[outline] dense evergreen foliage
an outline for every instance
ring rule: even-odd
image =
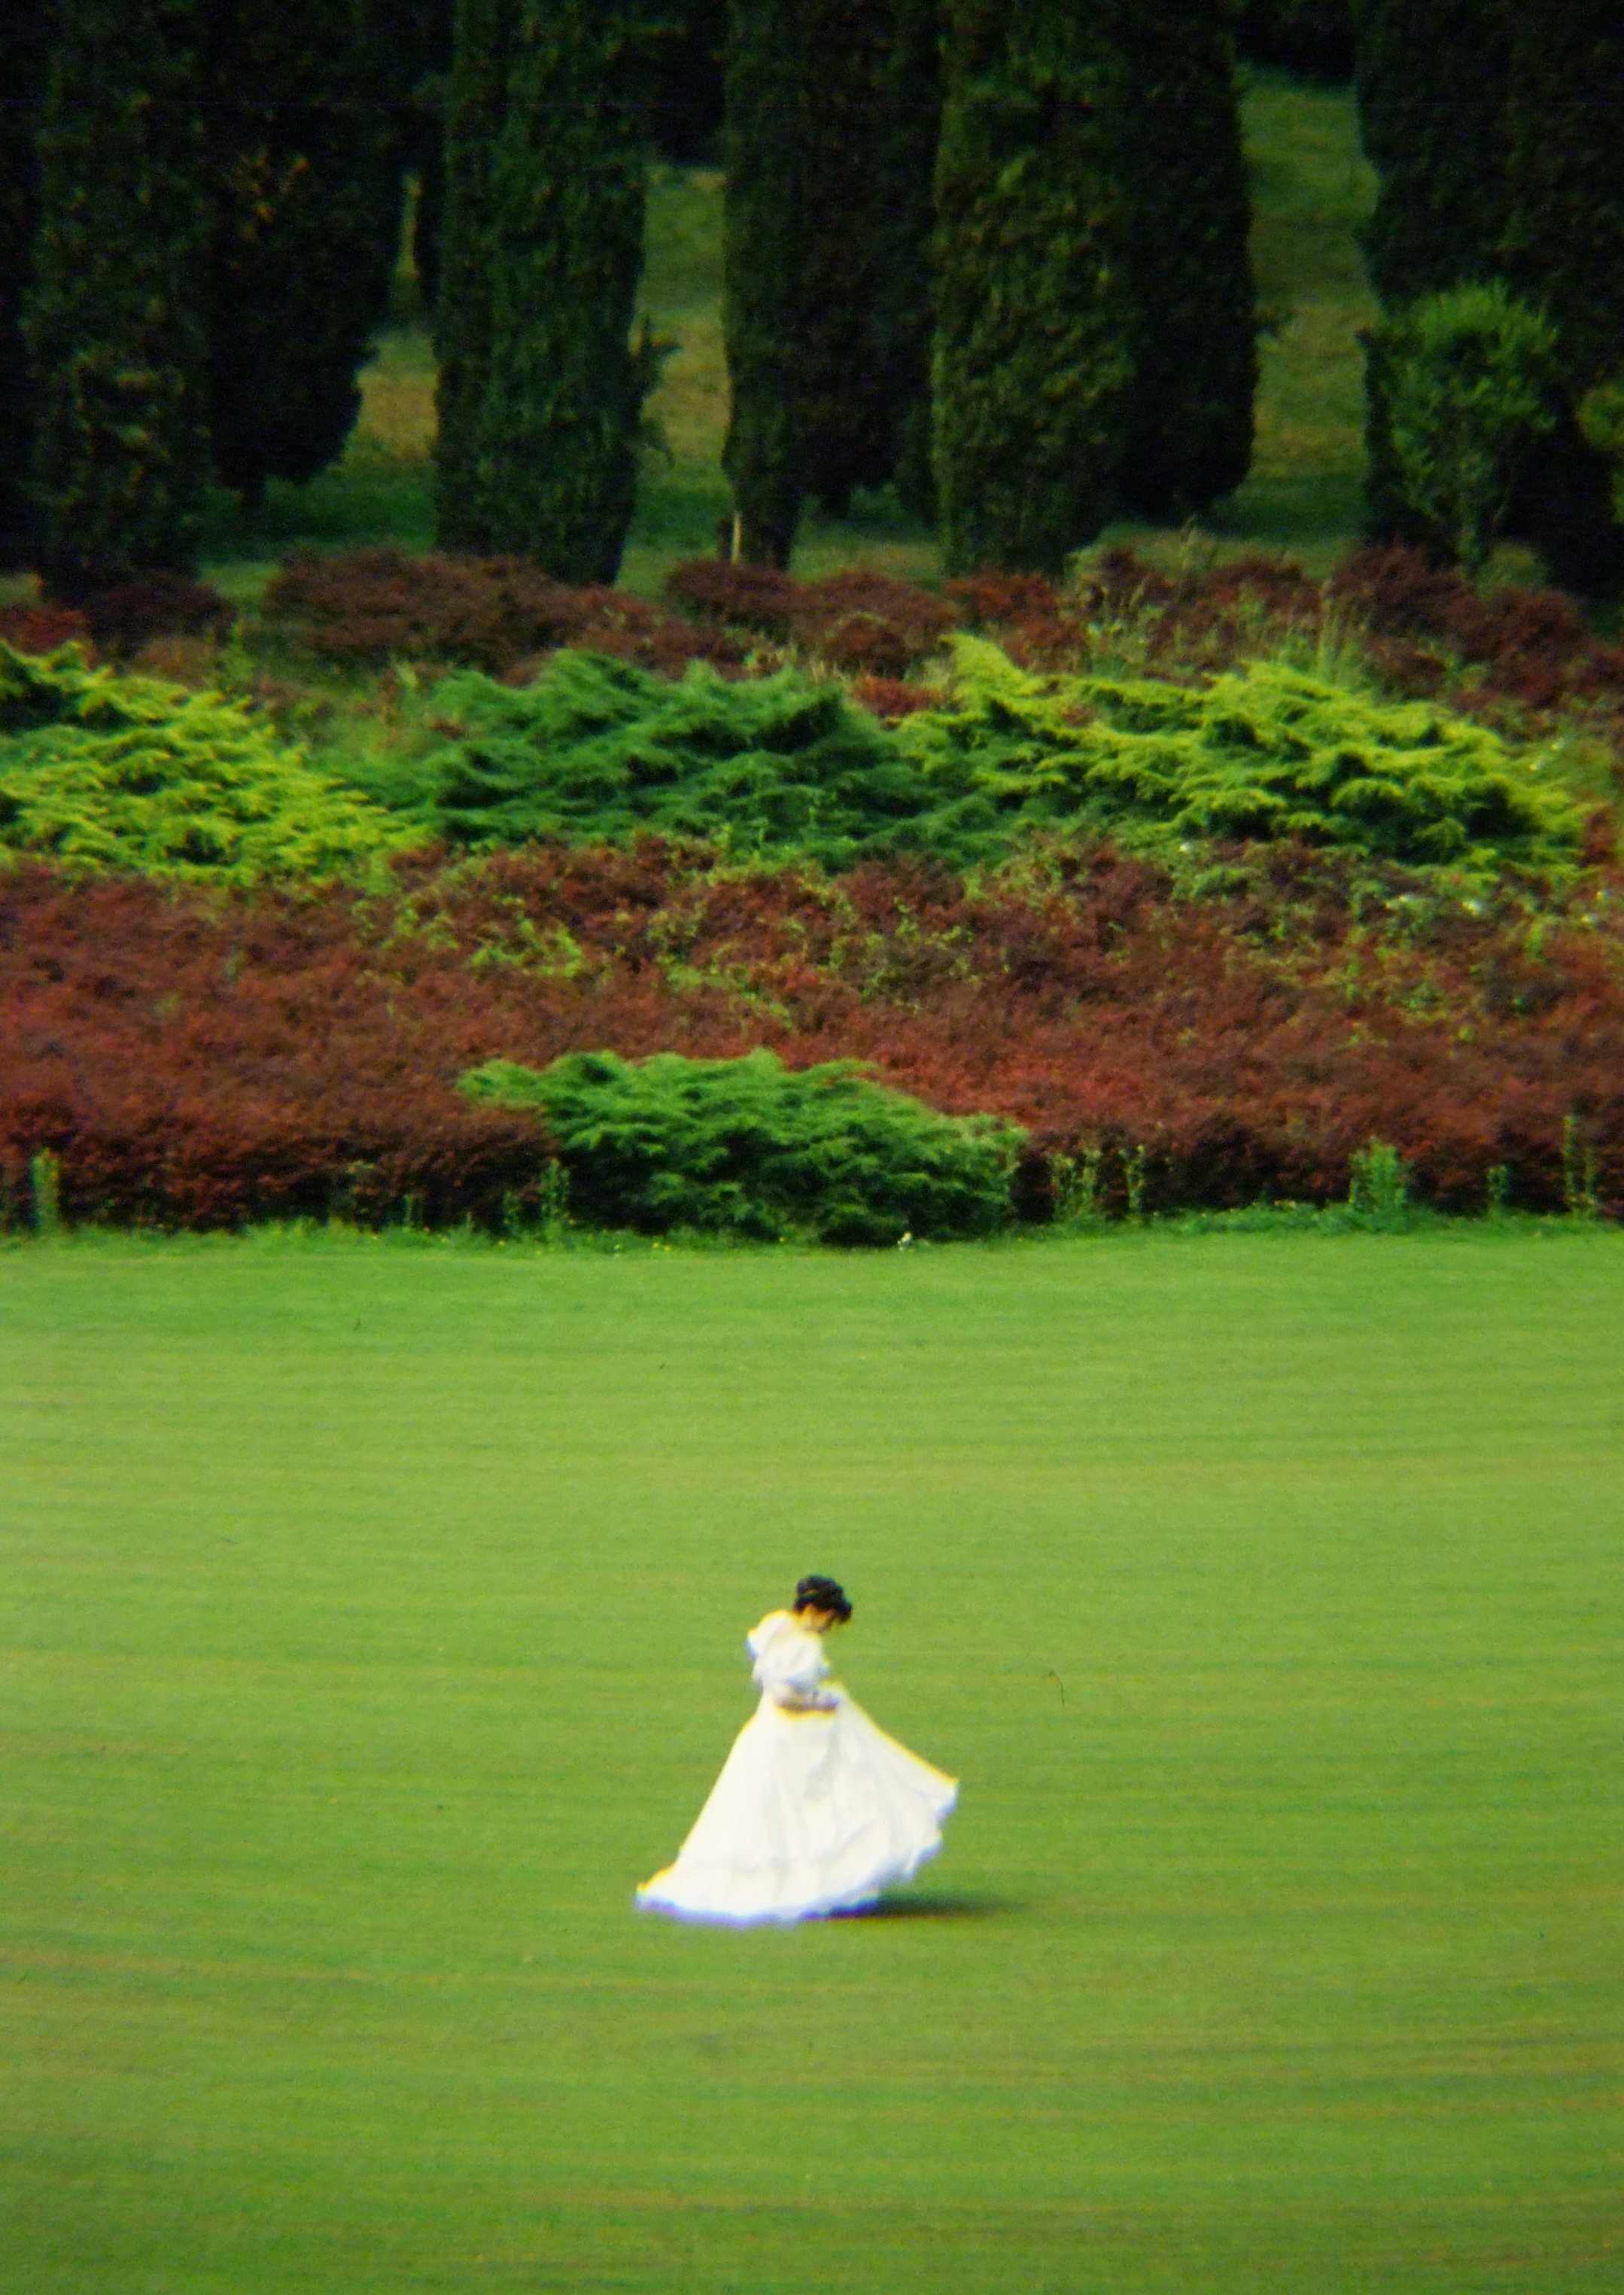
[[[462,0],[453,67],[441,322],[439,538],[452,547],[525,552],[566,581],[613,581],[632,511],[648,362],[630,337],[641,263],[646,181],[647,25],[640,0]]]
[[[724,454],[739,519],[739,556],[754,564],[787,565],[804,499],[810,495],[843,515],[854,487],[880,485],[910,463],[905,490],[918,503],[928,496],[929,242],[934,224],[933,177],[938,110],[936,0],[738,0],[729,20],[724,322],[733,414]]]
[[[1010,1183],[1024,1133],[997,1118],[948,1118],[864,1076],[854,1062],[832,1062],[790,1074],[773,1053],[760,1049],[740,1058],[705,1061],[667,1052],[634,1063],[607,1050],[568,1054],[539,1073],[507,1060],[492,1060],[460,1079],[470,1099],[536,1115],[567,1174],[571,1211],[590,1223],[663,1232],[677,1228],[778,1239],[794,1232],[843,1245],[895,1245],[903,1235],[933,1240],[992,1232],[1012,1219]]]
[[[1497,278],[1423,297],[1381,321],[1367,336],[1368,372],[1377,385],[1384,425],[1384,478],[1392,488],[1388,514],[1441,557],[1453,558],[1473,571],[1481,567],[1514,498],[1519,478],[1538,442],[1554,429],[1561,396],[1555,332],[1541,314],[1519,302]]]
[[[439,245],[435,336],[437,358],[437,533],[444,548],[477,550],[485,545],[482,422],[494,317],[493,290],[495,225],[491,152],[502,121],[510,52],[518,30],[515,0],[456,0],[453,65],[447,97],[444,228]]]
[[[803,183],[804,247],[800,282],[798,378],[804,479],[808,491],[835,514],[844,514],[854,486],[881,485],[895,473],[912,427],[928,419],[929,244],[934,224],[933,181],[938,119],[937,0],[810,0],[806,54],[810,80],[802,103],[806,127]]]
[[[1555,325],[1574,396],[1624,368],[1624,18],[1615,0],[1518,0],[1513,14],[1509,159],[1510,212],[1506,238],[1506,270],[1524,298],[1538,302]]]
[[[1121,19],[1132,115],[1122,126],[1122,166],[1129,210],[1130,260],[1138,309],[1134,385],[1117,481],[1124,508],[1163,520],[1201,510],[1241,483],[1251,463],[1257,375],[1255,298],[1249,256],[1250,198],[1228,26],[1218,8],[1190,9],[1187,0],[1138,0]]]
[[[953,573],[996,563],[1034,570],[1056,569],[1110,517],[1130,423],[1138,318],[1131,286],[1132,223],[1120,162],[1124,105],[1130,101],[1122,50],[1104,10],[1067,0],[1033,0],[1016,10],[1004,0],[946,0],[943,124],[937,171],[937,329],[934,356],[934,461],[945,556]]]
[[[58,15],[41,129],[41,222],[27,330],[37,391],[35,470],[39,493],[38,566],[50,588],[68,599],[139,571],[192,568],[208,474],[206,299],[210,216],[203,121],[203,0],[78,0]]]
[[[1520,0],[1513,13],[1509,119],[1509,210],[1504,249],[1505,268],[1521,295],[1543,309],[1556,327],[1568,403],[1556,431],[1530,458],[1516,507],[1517,523],[1540,542],[1563,576],[1581,586],[1607,586],[1624,568],[1624,535],[1612,499],[1610,467],[1572,412],[1594,388],[1624,374],[1624,14],[1611,0]]]
[[[1498,0],[1367,0],[1360,10],[1359,81],[1362,134],[1382,182],[1366,245],[1373,282],[1391,313],[1440,290],[1503,276],[1522,300],[1555,323],[1563,371],[1563,406],[1548,434],[1527,457],[1509,519],[1510,529],[1538,543],[1563,578],[1585,587],[1607,583],[1624,554],[1612,511],[1606,461],[1586,438],[1576,406],[1624,360],[1624,200],[1619,164],[1618,92],[1624,71],[1624,23],[1605,0],[1540,0],[1514,8]],[[1368,347],[1368,485],[1377,527],[1407,535],[1424,533],[1408,515],[1392,442],[1381,340]]]
[[[88,670],[71,652],[46,660],[26,657],[0,642],[0,855],[46,855],[71,870],[133,870],[179,879],[242,884],[277,878],[306,880],[355,876],[405,840],[403,831],[382,810],[314,769],[303,750],[279,739],[265,721],[238,703],[145,678]]]
[[[732,487],[736,518],[735,554],[752,563],[787,566],[806,487],[799,419],[799,329],[807,223],[805,189],[806,33],[812,0],[730,0],[725,56],[726,86],[723,325],[732,408],[722,458]]]
[[[17,0],[0,29],[0,88],[4,88],[4,131],[0,136],[0,439],[5,443],[0,463],[0,568],[26,562],[34,519],[29,485],[29,445],[33,427],[33,393],[23,329],[38,209],[37,132],[46,69],[46,0]]]
[[[1489,879],[1506,867],[1559,872],[1575,862],[1583,823],[1570,800],[1518,765],[1499,737],[1432,705],[1360,697],[1270,661],[1250,663],[1205,687],[1084,674],[1045,675],[1021,669],[988,640],[956,637],[951,682],[890,731],[850,702],[839,686],[790,672],[735,682],[698,664],[674,683],[627,664],[564,651],[532,685],[516,690],[474,671],[445,679],[428,697],[434,744],[404,763],[390,758],[363,775],[368,791],[437,841],[484,850],[543,838],[629,843],[643,831],[747,854],[801,854],[834,870],[901,853],[917,853],[959,870],[998,862],[1033,832],[1101,837],[1175,863],[1214,840],[1293,841]]]
[[[1375,290],[1389,307],[1470,279],[1488,278],[1497,272],[1506,224],[1506,118],[1510,59],[1507,0],[1360,0],[1357,82],[1362,141],[1380,179],[1377,203],[1366,234],[1366,254]]]
[[[219,197],[209,290],[210,427],[217,475],[252,502],[270,478],[306,480],[341,453],[361,404],[356,376],[386,311],[400,239],[403,187],[401,118],[390,102],[392,20],[384,0],[289,0],[270,11],[250,0],[214,0],[208,10],[210,172]]]
[[[1235,14],[1238,51],[1247,59],[1331,79],[1347,79],[1354,68],[1356,0],[1240,0]]]

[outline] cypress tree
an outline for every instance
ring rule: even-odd
[[[480,427],[493,341],[495,228],[491,157],[503,118],[507,86],[518,22],[518,0],[457,0],[445,149],[445,195],[435,313],[437,362],[437,534],[443,547],[477,550],[488,546]]]
[[[527,553],[567,582],[613,581],[634,505],[642,410],[650,363],[629,339],[642,259],[647,180],[648,26],[640,0],[462,0],[457,25],[440,305],[442,348],[439,528],[441,542],[477,550]]]
[[[1487,280],[1498,273],[1507,215],[1506,141],[1510,59],[1510,0],[1361,0],[1357,20],[1357,89],[1362,143],[1380,178],[1376,206],[1365,234],[1367,264],[1376,295],[1390,308],[1470,280]]]
[[[210,425],[219,478],[254,502],[271,477],[302,482],[340,454],[360,407],[357,375],[386,312],[399,247],[403,201],[403,142],[396,60],[384,0],[210,0],[210,167],[219,202],[209,275]]]
[[[1556,429],[1531,454],[1512,513],[1514,524],[1545,548],[1558,575],[1583,588],[1615,581],[1624,562],[1624,538],[1616,523],[1610,462],[1586,441],[1576,410],[1590,390],[1624,377],[1624,21],[1615,0],[1517,0],[1511,32],[1507,216],[1501,250],[1506,272],[1515,291],[1543,312],[1555,328],[1563,373],[1563,405]]]
[[[805,494],[842,514],[855,486],[881,485],[896,473],[927,401],[930,335],[929,245],[934,219],[933,177],[938,117],[937,0],[737,0],[730,12],[727,58],[725,331],[734,414],[723,460],[733,481],[742,554],[767,563],[786,564]]]
[[[1132,231],[1120,162],[1127,87],[1116,6],[1078,7],[1075,0],[946,0],[943,104],[937,177],[937,327],[934,360],[934,459],[946,561],[954,573],[993,563],[1052,573],[1110,517],[1130,425],[1138,323],[1130,289]]]
[[[931,431],[931,379],[934,321],[933,246],[935,225],[934,180],[942,120],[941,0],[892,0],[893,38],[880,71],[880,115],[884,142],[877,178],[880,192],[875,221],[877,298],[873,318],[876,361],[886,381],[891,425],[894,478],[903,503],[917,515],[934,522],[935,508]]]
[[[26,328],[37,390],[35,469],[39,506],[38,568],[53,593],[69,599],[143,571],[192,571],[208,475],[207,348],[203,306],[210,225],[204,155],[200,41],[202,0],[67,0],[58,15],[41,127],[41,220]]]
[[[0,86],[4,92],[4,134],[0,135],[0,440],[5,444],[0,461],[0,568],[27,563],[34,520],[29,467],[33,425],[33,396],[23,325],[38,216],[37,128],[47,59],[45,0],[19,0],[0,29]]]
[[[796,367],[805,485],[828,510],[843,515],[853,487],[881,486],[896,471],[906,425],[928,391],[929,248],[934,222],[933,180],[939,117],[935,0],[811,0],[802,58],[801,113],[804,139],[801,189],[804,249],[800,266]]]
[[[1624,17],[1617,0],[1516,0],[1511,39],[1508,216],[1503,242],[1506,271],[1517,292],[1540,306],[1555,325],[1575,396],[1624,369]]]
[[[1121,18],[1132,110],[1122,139],[1122,168],[1128,202],[1130,260],[1138,313],[1134,387],[1117,484],[1124,508],[1155,519],[1201,510],[1241,483],[1251,463],[1257,374],[1255,295],[1248,245],[1251,204],[1228,25],[1219,6],[1191,9],[1187,0],[1140,0]]]
[[[804,102],[812,0],[731,0],[725,52],[723,331],[732,407],[722,457],[735,498],[735,554],[752,563],[787,566],[806,486],[799,398],[803,380],[798,363],[806,238],[806,118]]]

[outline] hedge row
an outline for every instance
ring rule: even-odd
[[[1106,1201],[1122,1205],[1131,1180],[1149,1209],[1343,1197],[1353,1156],[1378,1134],[1414,1162],[1420,1191],[1445,1209],[1480,1210],[1508,1173],[1511,1202],[1548,1211],[1586,1196],[1624,1215],[1624,883],[1593,876],[1564,908],[1538,915],[1508,900],[1461,903],[1396,870],[1375,905],[1345,865],[1289,845],[1228,853],[1235,888],[1227,899],[1179,901],[1164,870],[1114,853],[1040,850],[975,887],[929,866],[870,864],[834,881],[806,869],[700,869],[653,841],[625,849],[535,848],[453,865],[419,856],[396,864],[388,893],[216,892],[112,877],[77,884],[32,863],[0,876],[0,1177],[20,1217],[32,1156],[59,1155],[68,1215],[202,1227],[337,1207],[362,1219],[488,1220],[542,1200],[543,1154],[533,1119],[462,1098],[456,1080],[494,1058],[542,1069],[568,1052],[730,1058],[762,1047],[796,1070],[852,1058],[943,1115],[1003,1116],[1030,1132],[1019,1200],[1041,1212],[1055,1155],[1093,1163]]]

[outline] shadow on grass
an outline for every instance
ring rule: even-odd
[[[872,1906],[830,1915],[829,1918],[858,1921],[967,1919],[1011,1915],[1023,1908],[1013,1900],[967,1891],[930,1890],[915,1891],[883,1898]]]

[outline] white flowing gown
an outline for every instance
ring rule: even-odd
[[[761,1703],[736,1741],[707,1801],[674,1862],[636,1891],[638,1906],[690,1921],[737,1924],[789,1922],[871,1905],[884,1888],[909,1880],[941,1847],[941,1827],[957,1801],[957,1783],[887,1736],[838,1686],[825,1687],[829,1670],[819,1638],[782,1610],[770,1614],[746,1638]]]

